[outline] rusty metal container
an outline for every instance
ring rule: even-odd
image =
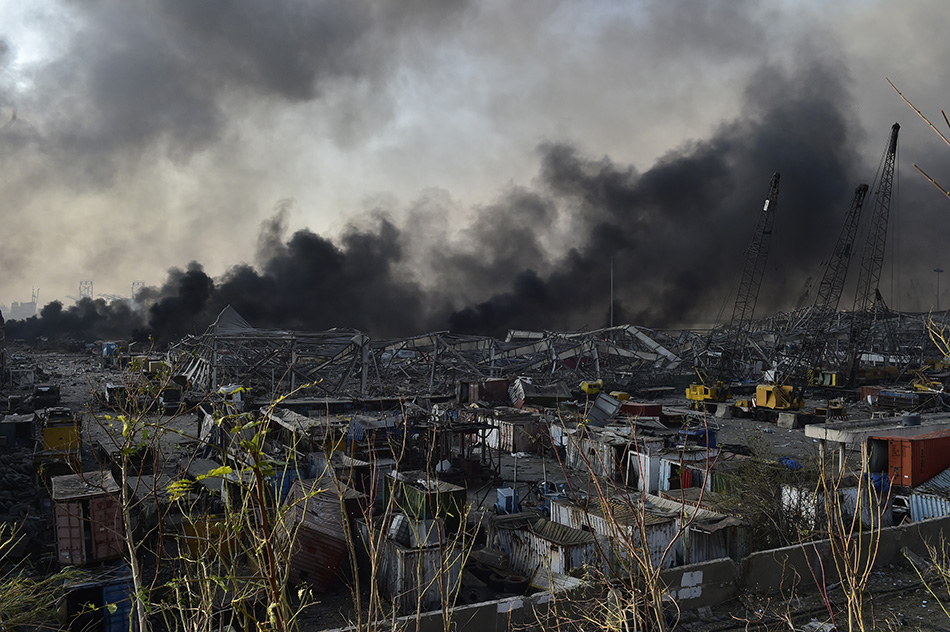
[[[620,411],[624,414],[637,417],[656,417],[661,418],[663,415],[662,405],[658,404],[647,403],[628,401],[624,401],[621,405]]]
[[[341,567],[349,554],[348,531],[358,518],[364,517],[365,495],[348,488],[335,489],[327,480],[295,480],[287,497],[286,528],[282,536],[288,539],[290,546],[290,556],[288,560],[291,582],[307,582],[316,592],[324,592],[339,582]]]
[[[124,545],[121,508],[115,498],[120,488],[108,470],[58,476],[51,479],[55,521],[57,554],[60,562],[65,565],[79,565],[119,558],[122,554]]]
[[[950,430],[943,430],[910,437],[876,437],[872,439],[886,439],[888,443],[888,473],[893,485],[904,487],[914,487],[929,480],[950,466]]]

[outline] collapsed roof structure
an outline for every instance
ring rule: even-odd
[[[686,374],[721,353],[729,333],[722,327],[709,330],[660,330],[628,325],[578,332],[510,330],[504,340],[440,331],[402,338],[377,340],[356,329],[333,329],[316,333],[256,328],[228,306],[202,335],[187,337],[171,347],[168,358],[198,391],[210,392],[235,383],[275,397],[291,394],[324,398],[371,398],[454,394],[457,382],[519,376],[537,385],[599,380],[629,389],[667,383],[671,374]],[[745,347],[737,351],[750,379],[757,379],[763,370],[793,366],[818,321],[808,307],[755,320]],[[920,365],[934,350],[928,338],[929,315],[891,312],[871,322],[871,335],[861,352],[864,363],[893,365],[901,369]],[[837,312],[827,327],[828,353],[846,362],[851,312]]]
[[[456,381],[508,376],[524,376],[544,382],[596,380],[627,383],[636,372],[676,370],[690,364],[684,361],[698,335],[685,329],[677,335],[630,325],[573,333],[513,331],[503,340],[483,336],[461,335],[443,331],[396,339],[374,340],[360,330],[334,329],[319,333],[255,328],[229,306],[223,311],[204,334],[185,338],[170,348],[169,358],[194,387],[207,393],[229,384],[240,384],[276,395],[298,392],[331,397],[372,397],[425,392],[430,394],[454,392]]]

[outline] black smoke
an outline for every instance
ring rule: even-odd
[[[122,301],[108,302],[102,299],[83,298],[73,305],[65,307],[58,301],[54,301],[44,306],[37,315],[22,321],[9,319],[6,323],[7,337],[32,342],[45,340],[89,342],[97,340],[121,339],[135,341],[146,341],[149,333],[145,331],[145,321],[139,311],[131,305]]]
[[[87,302],[68,308],[47,306],[29,331],[72,331],[72,335],[129,336],[134,329],[164,343],[202,330],[229,304],[255,326],[307,330],[354,327],[385,338],[447,328],[456,332],[501,335],[509,328],[569,330],[605,326],[609,307],[611,267],[614,275],[615,318],[651,327],[710,323],[733,288],[773,172],[781,172],[781,189],[771,257],[756,312],[760,315],[794,306],[804,280],[830,251],[856,182],[867,178],[865,162],[852,152],[861,131],[854,128],[851,99],[841,69],[818,61],[796,69],[764,67],[746,87],[743,110],[705,139],[694,140],[672,150],[644,172],[569,144],[550,142],[539,146],[539,175],[532,187],[512,187],[491,204],[479,209],[469,225],[422,235],[417,222],[400,222],[384,210],[348,227],[337,240],[303,229],[286,236],[287,207],[284,202],[261,230],[255,264],[237,264],[218,279],[211,278],[197,261],[171,272],[162,287],[146,288],[137,296],[140,312]],[[26,337],[14,322],[9,324],[11,337]]]

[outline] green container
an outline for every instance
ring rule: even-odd
[[[467,497],[467,493],[464,488],[447,483],[434,480],[428,481],[430,489],[425,489],[421,484],[403,481],[395,482],[397,489],[395,500],[397,506],[408,516],[414,520],[429,520],[438,518],[444,521],[448,529],[456,531],[461,527],[464,519]]]

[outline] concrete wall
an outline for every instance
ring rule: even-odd
[[[450,612],[453,630],[457,632],[508,632],[513,629],[537,627],[556,606],[557,612],[564,611],[564,600],[570,600],[570,595],[559,594],[557,605],[551,592],[539,592],[528,596],[507,598],[454,608]],[[418,617],[413,616],[403,617],[392,623],[391,629],[406,632],[444,632],[445,628],[443,610],[423,614]],[[355,632],[356,628],[345,628],[331,632]]]
[[[666,584],[668,595],[684,610],[723,604],[743,592],[766,594],[789,590],[794,587],[814,586],[816,578],[823,578],[828,585],[837,581],[833,562],[829,557],[827,540],[751,554],[739,562],[727,558],[666,570],[661,573],[661,580]],[[549,592],[540,592],[530,596],[515,597],[459,607],[452,610],[453,629],[459,632],[506,632],[514,626],[536,623],[553,607],[554,596]],[[938,542],[944,533],[950,535],[950,516],[881,530],[876,566],[899,563],[904,559],[901,549],[905,547],[927,559],[926,544]],[[408,632],[443,632],[443,612],[437,611],[425,614],[418,618],[408,617],[398,620],[396,629],[404,629]],[[572,598],[562,592],[557,598],[559,610]]]
[[[730,559],[714,560],[664,571],[661,575],[670,596],[683,609],[719,605],[743,592],[766,594],[786,592],[798,587],[811,587],[821,580],[827,585],[838,581],[828,541],[817,542],[754,553],[738,563]],[[944,534],[950,535],[950,516],[882,529],[875,565],[879,567],[903,562],[904,557],[901,551],[905,547],[924,558],[928,558],[927,543],[936,544]]]

